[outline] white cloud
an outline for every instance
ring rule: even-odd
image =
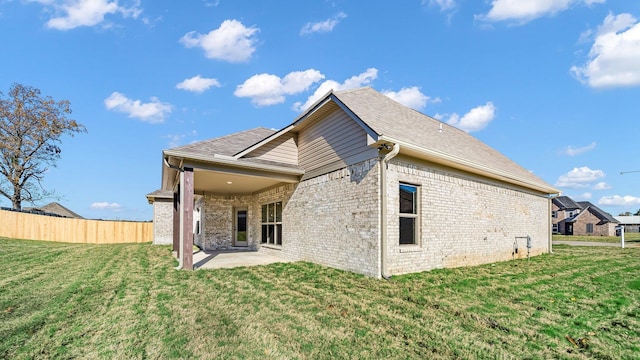
[[[574,199],[580,201],[586,200],[590,200],[592,197],[592,193],[588,192],[586,192],[584,193],[579,195],[573,196]]]
[[[255,50],[255,44],[257,40],[255,36],[259,29],[255,27],[245,27],[240,21],[234,20],[225,20],[218,29],[214,29],[207,34],[200,34],[193,31],[186,34],[179,40],[186,48],[197,47],[201,47],[205,52],[206,58],[216,59],[231,62],[243,62],[249,60]]]
[[[612,196],[604,196],[598,201],[598,205],[613,206],[635,206],[640,205],[640,198],[638,197],[628,195],[624,196],[614,195]]]
[[[95,202],[90,205],[90,209],[97,210],[104,210],[119,211],[122,209],[121,205],[117,204],[118,203],[100,202]]]
[[[132,118],[137,118],[143,121],[151,123],[162,123],[167,115],[171,112],[172,108],[170,104],[161,102],[158,98],[152,97],[150,102],[146,103],[143,103],[139,100],[132,100],[128,98],[123,94],[118,92],[114,92],[104,101],[105,107],[109,110],[125,113]]]
[[[139,6],[140,0],[133,1],[130,7],[119,5],[118,1],[98,0],[35,0],[42,5],[53,7],[53,11],[56,15],[47,21],[47,27],[59,30],[68,30],[83,26],[95,26],[105,21],[105,16],[119,13],[125,18],[131,17],[135,19],[143,12]]]
[[[456,127],[466,132],[472,132],[484,129],[495,117],[496,108],[492,102],[487,102],[485,105],[479,106],[472,109],[461,117],[456,113],[449,115],[449,119],[444,119],[445,116],[439,114],[435,117],[441,120],[445,120],[448,124]]]
[[[508,21],[512,20],[522,24],[527,22],[544,16],[551,15],[564,11],[574,4],[583,3],[588,6],[598,3],[604,3],[606,0],[493,0],[491,8],[487,14],[483,15],[478,15],[475,17],[481,20],[494,22],[501,21]]]
[[[608,15],[595,33],[595,39],[589,53],[587,62],[581,66],[573,66],[570,70],[578,80],[594,88],[606,88],[632,86],[640,86],[640,24],[631,14],[624,13],[617,15]]]
[[[168,143],[168,147],[171,148],[179,146],[185,143],[184,139],[188,137],[195,138],[197,135],[197,131],[193,130],[192,129],[191,133],[176,134],[169,134],[162,137],[169,139]],[[199,141],[193,139],[189,142],[192,143]]]
[[[421,91],[419,87],[413,86],[414,87],[402,88],[399,92],[389,91],[383,91],[382,93],[392,99],[408,107],[412,108],[416,110],[420,110],[424,109],[428,102],[435,103],[439,103],[441,100],[438,98],[432,99],[428,96],[424,95]]]
[[[571,146],[569,146],[562,152],[565,154],[569,156],[575,156],[589,151],[595,149],[596,145],[596,142],[592,142],[592,143],[588,145],[583,147],[575,148]]]
[[[323,96],[331,90],[337,91],[353,89],[369,85],[372,81],[376,79],[378,70],[375,68],[369,68],[363,73],[353,76],[342,83],[340,83],[334,80],[327,80],[322,83],[318,87],[305,103],[296,102],[292,108],[296,111],[301,111],[305,110]]]
[[[171,134],[164,136],[169,139],[169,143],[168,144],[169,148],[171,148],[176,147],[181,145],[182,141],[186,136],[185,134]]]
[[[604,171],[600,170],[593,170],[586,166],[584,167],[575,168],[566,174],[559,177],[555,185],[559,187],[574,188],[583,188],[587,187],[592,183],[601,178],[605,177]]]
[[[300,32],[301,35],[305,35],[313,33],[322,33],[331,32],[338,23],[343,19],[347,17],[346,13],[340,12],[331,18],[324,21],[312,23],[310,22],[303,27]]]
[[[429,7],[430,6],[435,6],[439,7],[441,11],[446,11],[452,9],[456,7],[456,1],[454,0],[428,0]],[[427,0],[423,0],[423,4],[424,4],[428,1]]]
[[[234,95],[238,97],[246,97],[251,98],[252,103],[258,106],[266,106],[278,104],[285,101],[285,95],[291,95],[300,93],[309,89],[311,85],[321,80],[326,76],[314,69],[309,69],[304,71],[298,71],[292,72],[281,78],[276,75],[263,73],[255,75],[248,79],[242,84],[237,86]]]
[[[593,187],[594,190],[606,190],[611,189],[611,186],[605,182],[600,182],[596,184]]]
[[[191,78],[186,79],[176,85],[176,88],[184,90],[198,93],[202,93],[212,87],[220,87],[221,85],[217,79],[211,78],[204,78],[199,74]]]

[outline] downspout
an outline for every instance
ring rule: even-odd
[[[182,176],[181,176],[184,172],[184,168],[170,164],[168,160],[168,157],[164,157],[163,160],[164,164],[169,168],[177,171],[176,179],[180,184],[182,181]],[[180,236],[181,240],[178,246],[178,259],[177,259],[179,263],[175,270],[181,270],[183,267],[183,258],[180,254],[182,250],[182,235]],[[182,194],[182,190],[180,187],[180,192],[178,196],[180,199],[180,203],[181,205],[179,210],[178,208],[178,216],[182,216],[181,207],[182,209],[182,200],[181,196]],[[183,226],[182,221],[180,221],[180,225],[178,230],[181,235],[184,227]],[[174,227],[173,231],[177,230]]]
[[[553,194],[549,196],[549,210],[548,215],[550,220],[548,228],[549,242],[549,254],[553,254],[552,246],[553,226],[552,221],[553,223],[552,213],[553,199],[559,196],[559,194]]]
[[[388,164],[390,160],[397,156],[400,150],[400,144],[394,144],[392,149],[388,144],[384,144],[378,150],[386,149],[391,151],[385,155],[379,156],[380,162],[380,211],[381,220],[380,239],[380,274],[382,278],[389,280],[390,276],[387,271],[387,249],[388,241],[387,200],[387,176]]]

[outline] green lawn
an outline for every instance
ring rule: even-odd
[[[624,359],[638,358],[640,348],[640,249],[601,248],[554,246],[554,254],[484,266],[442,270],[378,280],[307,263],[294,263],[221,270],[175,271],[169,248],[142,244],[120,245],[82,245],[0,239],[0,358],[23,359],[71,358],[122,359],[331,359],[348,358],[439,359],[511,358]]]
[[[622,241],[620,236],[607,237],[609,236],[589,236],[567,235],[553,235],[552,238],[555,241],[575,241],[596,242],[619,243]],[[640,244],[640,233],[625,233],[625,243],[634,244]]]

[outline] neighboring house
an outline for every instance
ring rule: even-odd
[[[640,232],[640,216],[635,215],[633,216],[626,216],[620,215],[622,216],[614,216],[614,217],[619,223],[619,225],[623,225],[624,227],[625,232]]]
[[[568,235],[607,236],[616,236],[616,231],[615,227],[619,225],[619,221],[609,214],[588,201],[576,202],[567,196],[559,196],[552,199],[552,214],[553,232],[557,234]]]
[[[467,133],[404,106],[371,88],[363,88],[349,91],[329,92],[287,126],[278,131],[258,128],[162,151],[162,199],[173,193],[173,215],[154,219],[173,229],[173,244],[182,268],[193,269],[192,243],[206,250],[237,248],[255,249],[295,261],[308,261],[378,278],[445,267],[465,266],[507,260],[527,255],[526,248],[526,235],[531,238],[531,256],[549,252],[551,245],[551,198],[558,190]],[[151,193],[148,197],[155,206],[167,206]]]
[[[84,219],[83,217],[67,208],[56,202],[52,202],[41,207],[25,208],[26,211],[35,212],[39,212],[43,213],[56,215],[62,217],[80,219]]]

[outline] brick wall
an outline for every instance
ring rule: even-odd
[[[251,221],[255,218],[257,213],[253,207],[253,195],[224,195],[206,194],[202,197],[201,212],[202,223],[201,228],[201,236],[196,236],[195,243],[204,250],[209,250],[228,249],[233,247],[233,220],[235,207],[248,207],[248,220]],[[247,237],[249,248],[256,249],[259,242],[260,233],[256,231],[255,226],[249,226]]]
[[[530,193],[497,182],[406,158],[398,157],[389,165],[387,186],[388,236],[388,273],[393,275],[447,267],[466,266],[527,257],[526,240],[515,238],[530,236],[532,240],[531,256],[549,252],[550,223],[549,200],[544,195]],[[207,194],[202,197],[202,236],[198,244],[208,250],[232,247],[234,207],[247,207],[249,220],[248,235],[248,247],[296,261],[308,261],[370,276],[380,276],[379,164],[377,159],[372,159],[295,184],[282,185],[257,194],[240,196]],[[400,181],[420,186],[420,240],[418,245],[399,245],[399,185]],[[261,245],[261,205],[277,201],[283,201],[283,246]]]
[[[575,221],[573,224],[573,235],[600,236],[615,236],[615,227],[617,224],[610,223],[608,222],[601,225],[597,225],[601,220],[596,216],[587,210],[583,210],[580,216],[576,217]],[[587,224],[592,224],[593,232],[589,233],[587,231]]]
[[[544,196],[526,193],[499,183],[465,174],[458,174],[425,162],[415,162],[410,159],[398,157],[390,164],[388,174],[388,222],[389,226],[388,255],[388,270],[391,275],[422,271],[444,267],[466,266],[527,257],[526,239],[517,240],[518,253],[514,255],[514,243],[517,237],[531,236],[532,242],[531,256],[549,252],[550,223],[549,200]],[[420,240],[418,245],[398,245],[399,229],[399,182],[406,182],[420,186]]]
[[[284,208],[283,231],[285,238],[282,249],[283,255],[293,260],[309,261],[320,264],[371,276],[379,276],[379,206],[378,163],[377,159],[372,159],[327,174],[300,182]]]
[[[247,207],[249,223],[248,230],[248,247],[296,261],[307,261],[377,277],[379,267],[378,232],[379,212],[378,203],[379,195],[377,159],[373,159],[294,184],[286,184],[252,195],[225,195],[205,194],[202,199],[202,236],[196,236],[196,244],[206,250],[226,249],[232,247],[234,207]],[[283,201],[283,246],[261,244],[261,205],[278,201]]]
[[[173,199],[156,199],[153,204],[154,219],[153,220],[154,235],[153,244],[162,245],[169,245],[173,243]]]

